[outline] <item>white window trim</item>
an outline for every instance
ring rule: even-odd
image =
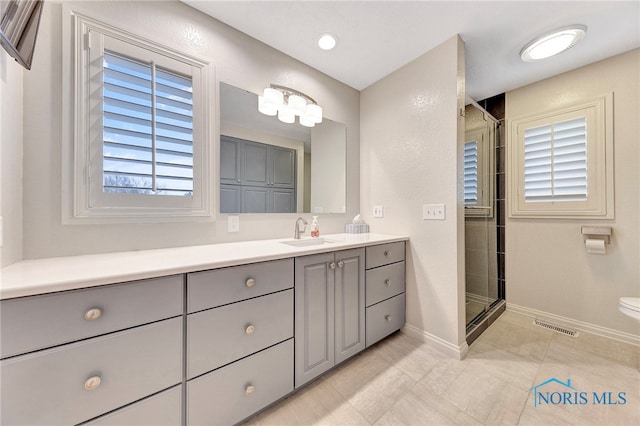
[[[215,159],[211,141],[211,123],[215,122],[212,114],[211,99],[215,99],[211,84],[214,80],[213,65],[207,61],[187,55],[135,34],[81,14],[65,7],[63,13],[63,166],[63,208],[62,220],[64,224],[86,224],[205,221],[215,220],[214,198],[212,194]],[[184,201],[174,196],[154,196],[158,201],[143,201],[127,206],[126,202],[118,207],[92,207],[88,172],[90,168],[90,134],[88,112],[91,108],[87,92],[89,87],[81,87],[78,83],[86,80],[88,56],[85,47],[89,40],[87,34],[90,29],[124,42],[179,61],[193,67],[199,80],[200,90],[194,90],[194,164],[193,173],[194,191],[193,204],[184,207]],[[125,194],[142,201],[146,197],[142,194]],[[170,198],[174,198],[177,203],[172,203]],[[199,112],[196,119],[196,106]]]
[[[509,205],[509,218],[552,218],[575,219],[610,219],[614,218],[613,109],[613,92],[592,99],[547,112],[522,116],[509,120],[510,141],[508,145]],[[552,202],[524,202],[524,149],[523,144],[524,130],[535,126],[534,123],[546,120],[554,122],[558,116],[576,114],[582,112],[587,113],[587,147],[588,199],[583,202],[560,201]]]

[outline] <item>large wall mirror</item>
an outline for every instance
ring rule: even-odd
[[[277,118],[261,114],[258,110],[258,98],[255,94],[222,82],[220,86],[220,213],[345,213],[346,197],[346,125],[326,119],[312,128],[303,127],[298,123],[288,124],[280,122]]]

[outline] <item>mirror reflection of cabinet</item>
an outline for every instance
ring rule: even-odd
[[[311,129],[295,124],[282,123],[275,117],[270,117],[260,113],[257,108],[257,94],[220,82],[220,213],[262,213],[267,212],[346,213],[346,125],[324,118],[322,122]],[[264,182],[268,170],[260,166],[250,169],[257,176],[244,176],[237,148],[229,143],[229,139],[239,139],[282,148],[282,150],[275,149],[270,160],[264,157],[265,161],[272,161],[276,175],[265,180],[273,185],[254,184],[250,190],[238,188],[239,180],[254,179],[258,182]],[[290,176],[286,166],[292,149],[294,153],[294,165],[293,186],[289,183]],[[256,152],[255,163],[261,163],[262,157]]]
[[[221,213],[287,213],[296,211],[296,154],[295,150],[221,135],[220,150],[220,207]]]

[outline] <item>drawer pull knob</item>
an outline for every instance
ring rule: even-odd
[[[391,251],[386,251],[385,250],[384,255],[387,257],[391,256]]]
[[[386,279],[384,282],[386,286],[391,286],[391,281],[390,279]]]
[[[84,384],[84,388],[87,390],[93,390],[99,387],[101,383],[101,378],[98,376],[92,376],[86,380]]]
[[[391,321],[391,317],[392,319],[391,315],[385,315],[385,319],[387,322]]]
[[[255,389],[253,385],[248,385],[245,390],[246,397],[252,395]]]
[[[245,334],[250,335],[252,335],[254,333],[255,329],[256,328],[252,325],[248,325],[245,330]]]
[[[334,270],[336,267],[336,263],[334,262],[332,262],[329,264],[329,268],[332,270]]]
[[[338,263],[338,267],[342,268],[344,265],[344,263],[341,259]]]
[[[246,281],[246,287],[250,288],[254,286],[255,284],[255,279],[253,278],[248,278]]]
[[[88,310],[87,310],[84,315],[85,320],[91,321],[94,320],[98,319],[102,314],[102,310],[98,308],[92,308]]]

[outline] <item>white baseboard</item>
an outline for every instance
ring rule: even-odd
[[[458,346],[409,324],[406,324],[402,327],[401,332],[420,341],[425,343],[434,348],[441,351],[454,358],[462,359],[467,355],[469,348],[465,341],[462,346]]]
[[[497,299],[489,299],[488,297],[475,294],[474,293],[466,292],[465,295],[467,301],[476,302],[481,304],[485,304],[487,305],[491,303],[489,302]]]
[[[538,310],[522,306],[507,302],[506,310],[509,311],[534,318],[546,319],[580,331],[628,343],[636,346],[640,346],[640,336],[596,325]]]

